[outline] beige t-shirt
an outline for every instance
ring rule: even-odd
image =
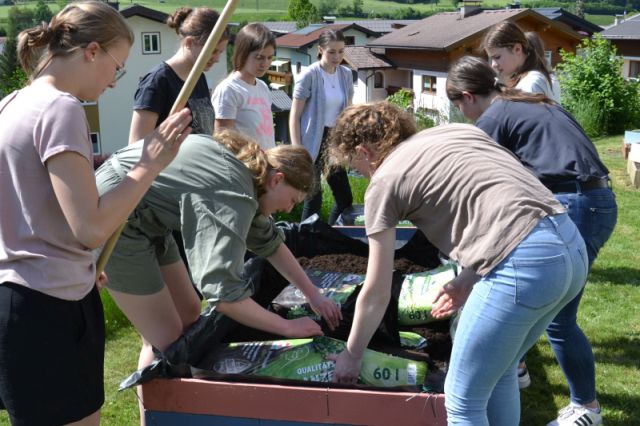
[[[521,242],[543,217],[564,212],[564,208],[533,174],[526,169],[511,152],[500,146],[475,126],[463,124],[451,124],[437,127],[418,133],[394,149],[375,172],[365,195],[365,221],[368,235],[392,228],[401,220],[411,220],[438,249],[466,267],[483,276],[487,274],[496,266]]]

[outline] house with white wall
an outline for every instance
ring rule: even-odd
[[[379,34],[356,24],[350,23],[343,24],[312,24],[306,27],[281,36],[276,39],[277,47],[277,59],[282,60],[289,60],[291,64],[291,71],[295,80],[298,75],[308,66],[317,60],[318,46],[318,40],[320,35],[324,30],[331,29],[341,31],[345,37],[347,46],[363,46],[369,41],[375,39]]]
[[[545,45],[545,54],[553,66],[561,59],[559,54],[561,50],[575,52],[576,46],[584,36],[563,23],[554,21],[530,9],[511,9],[489,10],[465,5],[459,11],[438,13],[378,38],[368,43],[368,47],[384,53],[384,58],[395,66],[392,70],[382,70],[386,74],[390,74],[385,83],[388,94],[392,94],[400,88],[405,88],[414,94],[414,109],[422,109],[438,121],[442,120],[447,121],[458,114],[453,109],[446,95],[446,80],[449,67],[458,59],[465,55],[483,55],[480,49],[480,44],[487,30],[493,25],[506,20],[513,21],[525,31],[536,31]]]
[[[386,98],[388,94],[387,87],[397,82],[395,78],[394,65],[385,57],[369,47],[363,46],[347,46],[345,49],[345,56],[342,63],[355,71],[357,77],[354,82],[354,91],[353,104],[355,104],[378,101]]]
[[[88,105],[86,109],[92,132],[92,139],[94,143],[94,153],[107,155],[127,145],[131,120],[134,95],[140,80],[149,70],[161,62],[170,58],[179,48],[180,41],[174,29],[168,27],[165,23],[168,15],[164,13],[138,5],[121,10],[121,12],[134,32],[135,40],[125,65],[127,72],[117,83],[115,88],[106,90],[102,95],[97,105]],[[217,83],[225,78],[228,73],[226,67],[226,51],[220,57],[219,63],[215,64],[209,72],[205,73],[210,88],[214,88]]]
[[[611,42],[616,48],[619,55],[623,58],[624,62],[621,72],[625,78],[640,78],[640,13],[617,23],[601,33],[603,37]]]

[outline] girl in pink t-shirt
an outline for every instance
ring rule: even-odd
[[[0,405],[5,407],[13,424],[99,424],[99,408],[103,402],[104,321],[101,302],[95,285],[96,271],[91,250],[101,246],[126,218],[159,173],[176,155],[181,143],[189,133],[190,112],[184,110],[172,116],[147,138],[140,160],[117,187],[102,197],[98,196],[93,170],[92,148],[87,121],[80,100],[95,101],[124,74],[124,65],[133,41],[133,35],[125,20],[113,7],[101,2],[70,3],[48,22],[19,33],[17,50],[21,64],[30,79],[26,87],[7,96],[0,104],[0,174],[4,188],[0,192]],[[47,358],[47,368],[32,368],[41,364],[43,355]]]

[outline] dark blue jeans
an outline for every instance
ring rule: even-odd
[[[548,337],[559,364],[568,381],[572,401],[579,404],[586,404],[596,399],[595,380],[595,362],[590,343],[580,328],[577,323],[577,313],[583,290],[560,311],[547,328]],[[611,235],[617,222],[617,206],[614,193],[611,189],[604,188],[574,193],[558,193],[553,195],[565,206],[570,217],[577,227],[586,244],[588,260],[590,269],[599,252]]]
[[[353,199],[347,173],[343,167],[334,167],[326,177],[327,182],[332,192],[335,202],[329,217],[328,224],[334,225],[338,217],[344,210],[352,205]],[[314,165],[316,176],[316,182],[318,182],[318,191],[305,199],[301,218],[301,222],[314,214],[320,214],[322,203],[322,192],[320,182],[322,171],[324,173],[326,140],[330,128],[325,127],[323,137],[319,154]]]

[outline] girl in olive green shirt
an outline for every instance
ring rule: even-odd
[[[177,157],[158,177],[128,220],[106,268],[109,279],[108,289],[115,301],[142,335],[144,343],[139,363],[139,369],[153,361],[153,347],[163,351],[183,333],[200,315],[200,303],[171,234],[171,230],[181,230],[194,283],[215,310],[247,326],[288,337],[304,337],[322,334],[319,325],[308,318],[286,320],[266,310],[250,298],[253,292],[252,285],[241,278],[246,249],[267,258],[279,272],[303,292],[314,309],[326,319],[331,328],[340,320],[340,310],[311,283],[283,241],[283,235],[275,226],[270,214],[280,211],[288,212],[303,199],[314,184],[311,159],[303,147],[281,146],[265,152],[255,143],[249,141],[236,132],[226,131],[216,135],[216,139],[203,135],[190,135],[184,142]],[[96,172],[99,190],[103,193],[111,189],[138,159],[142,145],[135,143],[116,153]]]

